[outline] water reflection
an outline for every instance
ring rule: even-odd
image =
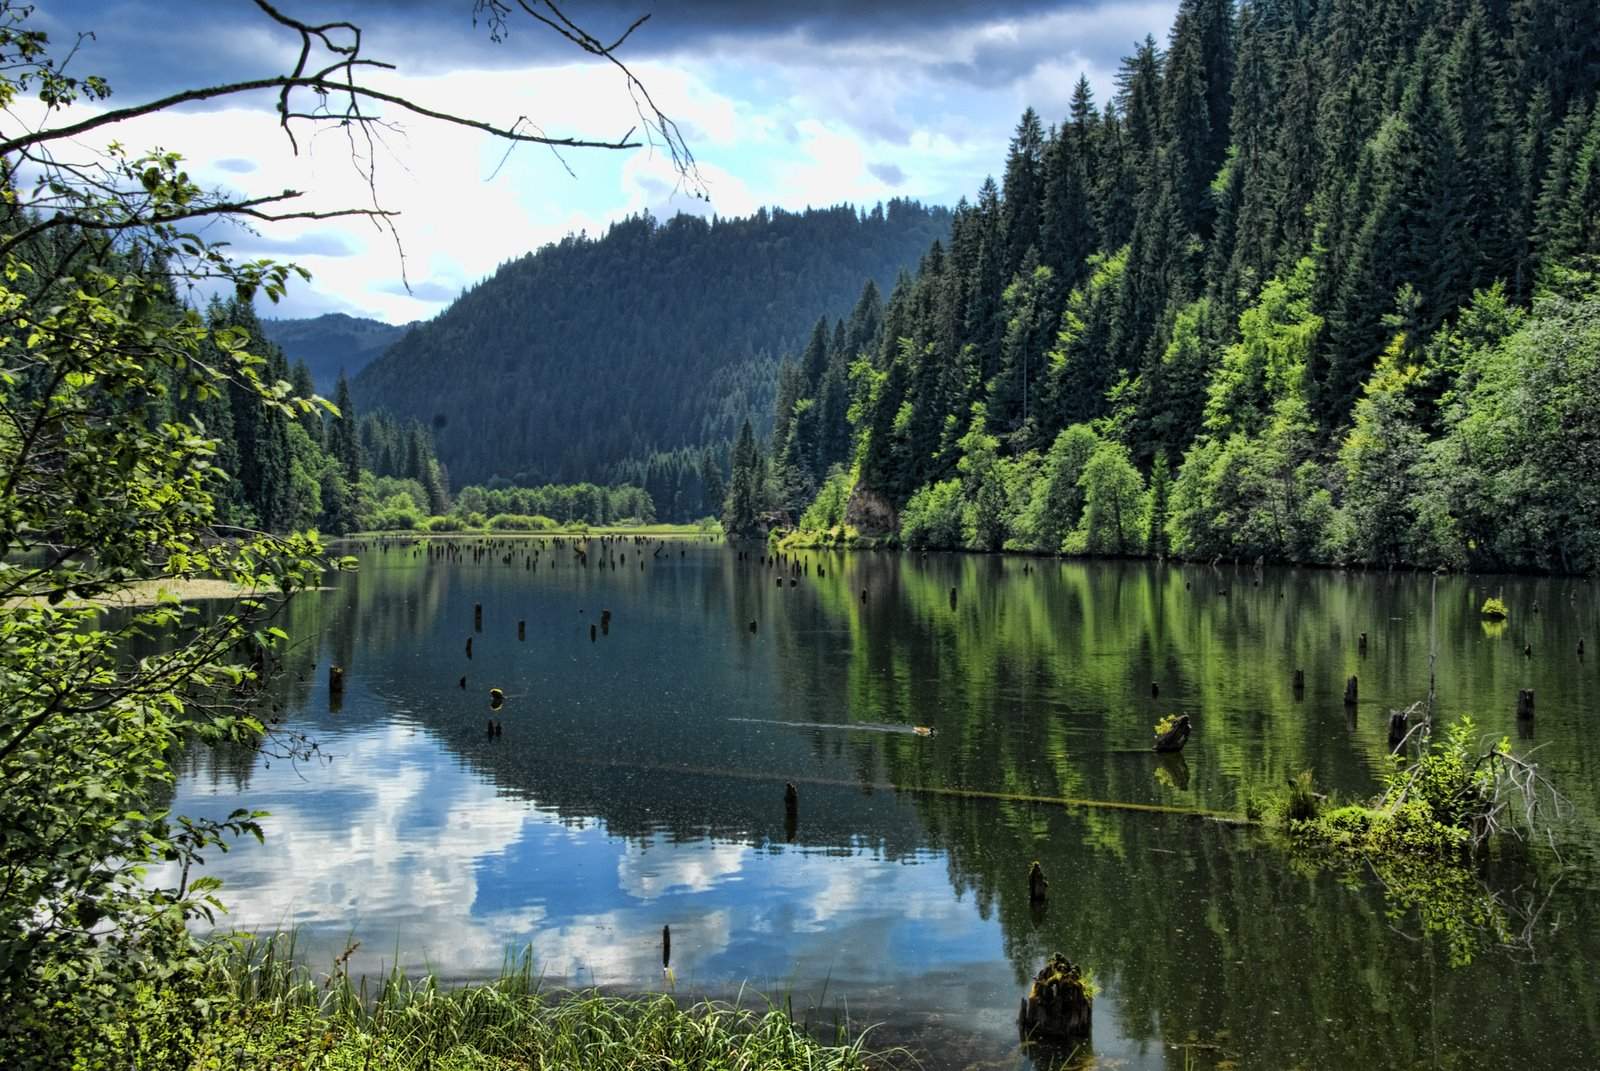
[[[362,570],[294,607],[295,647],[276,701],[334,758],[298,768],[241,755],[191,755],[178,806],[207,814],[243,800],[272,812],[265,846],[242,846],[217,863],[237,927],[296,926],[326,962],[352,935],[363,941],[358,970],[400,962],[464,979],[493,972],[508,947],[529,946],[551,980],[632,990],[662,987],[660,930],[670,924],[678,991],[729,995],[743,984],[836,1014],[887,1022],[888,1036],[926,1046],[932,1067],[1017,1058],[1013,1020],[1021,988],[1047,953],[1063,949],[1101,978],[1092,1052],[1109,1066],[1386,1067],[1469,1058],[1475,1066],[1589,1067],[1595,997],[1584,966],[1593,956],[1597,749],[1582,729],[1595,671],[1574,652],[1596,609],[1587,583],[1442,579],[1430,613],[1431,578],[1205,570],[947,557],[823,555],[827,577],[779,587],[766,567],[710,546],[636,570],[577,567],[568,553],[447,563],[405,550],[363,554]],[[1387,711],[1426,692],[1430,635],[1438,637],[1442,708],[1473,711],[1494,734],[1511,731],[1517,688],[1539,690],[1535,740],[1579,811],[1561,846],[1573,868],[1550,907],[1533,963],[1495,956],[1458,971],[1372,888],[1297,870],[1253,833],[1188,815],[1055,805],[1055,797],[1228,811],[1303,768],[1346,794],[1370,793],[1387,751]],[[1182,757],[1147,754],[1152,722],[1170,711],[1191,714],[1197,731]],[[1503,636],[1486,636],[1475,611],[1486,593],[1504,596],[1513,612]],[[1495,864],[1509,888],[1549,863],[1507,851]],[[1053,882],[1047,909],[1030,906],[1024,877],[1037,857]],[[506,693],[501,738],[485,737],[489,687]],[[328,662],[348,667],[343,704],[329,712]],[[1345,676],[1360,675],[1362,701],[1351,721],[1340,697]],[[800,791],[792,829],[785,826],[784,783]],[[588,638],[603,608],[613,612],[609,634]]]

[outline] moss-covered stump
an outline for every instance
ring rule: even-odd
[[[1152,747],[1155,752],[1166,754],[1181,752],[1191,734],[1192,729],[1190,718],[1186,715],[1164,717],[1155,727],[1156,737]]]
[[[1027,997],[1022,1000],[1019,1012],[1019,1026],[1025,1040],[1060,1041],[1084,1038],[1090,1034],[1092,1007],[1091,994],[1078,968],[1060,953],[1055,953],[1038,972]]]

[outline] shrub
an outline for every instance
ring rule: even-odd
[[[1488,597],[1482,605],[1480,612],[1482,616],[1495,620],[1504,620],[1509,616],[1506,604],[1500,599],[1496,597]]]
[[[559,527],[553,519],[540,515],[497,514],[488,520],[487,525],[489,529],[497,531],[549,531]]]
[[[915,548],[956,548],[962,546],[963,506],[961,481],[952,479],[923,487],[913,494],[902,513],[900,538],[908,546]]]

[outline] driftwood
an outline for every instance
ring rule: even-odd
[[[1158,753],[1176,753],[1182,751],[1192,731],[1192,726],[1188,715],[1181,715],[1169,729],[1157,736],[1152,749]]]
[[[1057,1041],[1086,1038],[1090,1033],[1092,1006],[1078,967],[1057,952],[1038,972],[1028,995],[1020,1004],[1018,1023],[1024,1039]]]

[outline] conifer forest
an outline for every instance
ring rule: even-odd
[[[1555,0],[823,0],[805,5],[704,0],[0,0],[0,1071],[997,1071],[1591,1071],[1600,1048],[1600,289],[1600,1]]]

